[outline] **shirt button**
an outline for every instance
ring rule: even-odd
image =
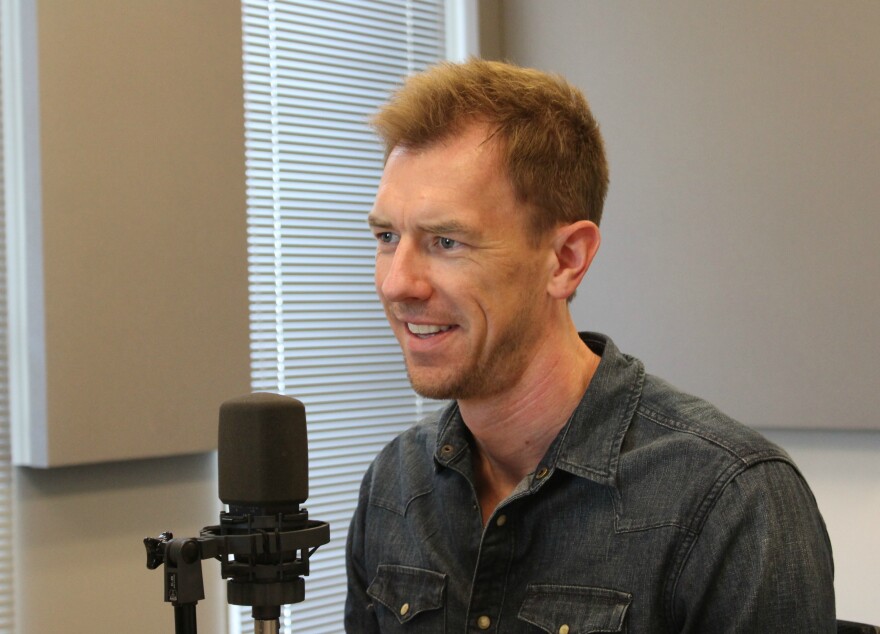
[[[491,625],[491,619],[487,616],[482,614],[477,620],[477,626],[482,630],[487,630]]]
[[[404,603],[401,607],[399,611],[401,616],[404,616],[409,612],[410,606],[408,603]]]
[[[540,467],[536,474],[536,478],[538,479],[542,479],[548,475],[549,471],[547,467]]]
[[[566,624],[562,624],[564,625],[561,625],[558,631],[558,634],[569,634],[569,626]]]
[[[507,519],[506,515],[502,514],[496,519],[496,525],[499,527],[503,527],[506,523]]]
[[[446,444],[441,447],[441,454],[446,457],[447,456],[451,455],[454,450],[454,446],[450,444]]]

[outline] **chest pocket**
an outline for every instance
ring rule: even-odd
[[[442,632],[445,627],[444,594],[446,583],[446,575],[426,569],[397,565],[379,565],[376,576],[367,589],[367,594],[388,610],[383,610],[377,607],[376,613],[383,631],[409,631],[402,627],[412,621],[412,628],[416,628],[420,632]]]
[[[632,599],[632,595],[614,590],[583,586],[540,584],[530,584],[527,588],[526,596],[517,617],[536,626],[549,634],[584,634],[602,632],[625,632],[625,616]]]

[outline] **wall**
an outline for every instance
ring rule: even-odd
[[[174,631],[174,609],[163,601],[163,570],[147,570],[143,539],[170,530],[178,537],[198,536],[201,527],[217,524],[220,505],[217,498],[215,453],[202,455],[42,470],[18,468],[15,475],[14,525],[16,586],[16,631],[23,634],[29,632],[124,632],[132,634],[151,634]],[[219,633],[224,631],[226,602],[217,562],[207,561],[203,563],[206,599],[197,605],[199,631]]]
[[[247,243],[240,4],[159,0],[132,3],[97,0],[77,2],[42,0],[36,8],[36,49],[39,103],[25,104],[38,112],[39,137],[25,140],[40,147],[39,190],[27,193],[43,202],[26,220],[40,224],[42,279],[29,279],[31,293],[42,287],[42,312],[44,353],[39,360],[15,351],[19,321],[11,321],[12,364],[30,359],[32,385],[45,384],[27,418],[30,456],[13,446],[14,462],[30,466],[59,466],[210,451],[216,446],[215,404],[249,391]],[[19,393],[13,391],[13,415],[18,411]],[[16,376],[25,371],[13,365]]]
[[[141,456],[185,455],[47,469],[16,468],[14,476],[14,525],[16,632],[170,632],[174,629],[173,608],[163,602],[162,570],[147,571],[143,538],[171,529],[176,536],[197,536],[201,528],[218,522],[215,453],[200,453],[215,446],[219,401],[249,390],[243,108],[241,74],[241,7],[239,2],[148,0],[140,2],[40,0],[36,7],[39,75],[26,80],[39,82],[43,184],[49,408],[56,426],[59,454],[50,446],[52,462],[89,462]],[[224,632],[226,604],[216,561],[203,563],[207,599],[199,604],[200,631]],[[218,370],[225,378],[205,383]],[[217,294],[202,287],[213,280]]]
[[[880,316],[880,253],[873,240],[880,232],[880,178],[880,120],[873,114],[880,97],[880,3],[748,2],[715,4],[684,0],[658,4],[556,2],[506,2],[506,52],[518,60],[563,73],[585,88],[598,117],[609,148],[612,178],[603,230],[605,243],[583,293],[614,300],[581,303],[582,312],[596,325],[613,324],[621,347],[633,349],[669,379],[704,395],[735,416],[763,427],[877,429],[880,341],[875,329]],[[649,314],[653,329],[642,327]]]
[[[880,431],[804,431],[803,427],[878,428],[877,402],[880,300],[880,252],[873,243],[880,230],[878,166],[880,159],[880,125],[874,113],[880,93],[880,7],[877,3],[779,2],[704,3],[691,0],[656,3],[605,3],[574,0],[502,0],[492,46],[501,48],[498,57],[564,74],[585,90],[605,135],[611,164],[611,188],[603,221],[603,245],[573,308],[579,327],[608,332],[623,350],[643,358],[649,370],[713,401],[738,418],[762,428],[790,428],[767,432],[798,459],[811,484],[830,530],[836,558],[839,616],[880,623],[875,591],[880,585],[880,548],[875,534],[880,515]]]

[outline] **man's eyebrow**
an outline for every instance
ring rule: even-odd
[[[449,220],[433,223],[425,223],[420,225],[420,229],[426,233],[437,235],[453,234],[460,235],[473,235],[477,232],[473,228],[456,220]]]
[[[449,235],[447,234],[473,236],[479,235],[478,231],[466,224],[456,220],[443,220],[436,222],[428,222],[419,224],[418,228],[421,232],[434,235]],[[367,218],[367,222],[372,229],[393,229],[393,224],[388,220],[377,215],[370,214]]]
[[[372,214],[367,216],[367,222],[370,227],[380,229],[388,229],[392,227],[391,223],[387,220],[383,219]]]

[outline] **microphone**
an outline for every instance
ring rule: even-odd
[[[305,409],[302,403],[296,399],[269,393],[255,393],[226,401],[220,406],[218,444],[219,497],[222,502],[240,509],[252,509],[259,515],[274,515],[278,510],[285,511],[305,501],[308,497],[308,452]]]
[[[227,582],[227,600],[232,605],[251,606],[258,632],[277,632],[280,606],[302,601],[304,597],[304,575],[309,575],[309,558],[317,547],[329,542],[329,526],[325,523],[308,520],[308,509],[299,507],[308,497],[308,452],[305,409],[302,403],[294,398],[268,393],[255,393],[223,402],[220,409],[218,445],[219,500],[228,505],[228,512],[221,513],[219,526],[204,528],[201,535],[222,537],[226,543],[226,552],[235,556],[221,558],[221,574]]]
[[[220,409],[218,453],[219,498],[229,509],[220,513],[220,525],[203,527],[199,538],[175,538],[171,532],[143,540],[147,550],[147,568],[165,567],[165,600],[175,606],[175,625],[177,634],[196,634],[195,604],[205,597],[200,562],[211,557],[220,560],[222,577],[227,580],[227,599],[229,604],[252,607],[256,634],[275,634],[279,632],[280,606],[303,601],[305,596],[303,576],[309,575],[309,558],[318,547],[329,542],[329,524],[309,519],[307,508],[299,506],[308,499],[308,454],[305,410],[302,402],[289,397],[267,393],[255,393],[223,402]]]

